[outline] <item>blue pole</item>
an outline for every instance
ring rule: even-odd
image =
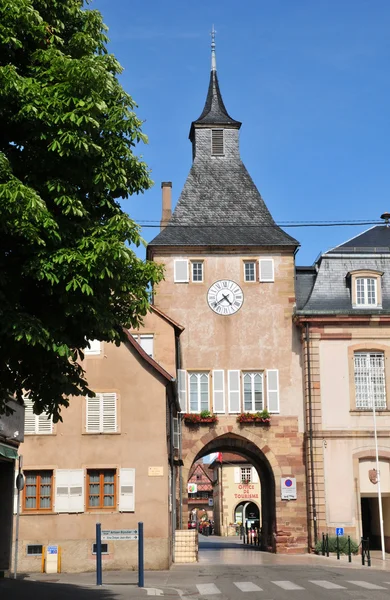
[[[96,585],[101,587],[102,583],[102,565],[101,542],[101,524],[97,522],[96,527]]]
[[[139,522],[138,525],[138,587],[144,588],[144,539],[143,526],[143,522]]]

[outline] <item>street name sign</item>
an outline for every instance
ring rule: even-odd
[[[123,530],[101,530],[101,541],[117,541],[134,540],[138,540],[138,529],[127,530],[121,529]]]

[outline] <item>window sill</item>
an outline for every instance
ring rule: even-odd
[[[363,416],[372,416],[373,411],[371,410],[373,409],[363,409],[361,410],[353,409],[349,411],[351,416],[358,416],[356,415]],[[388,409],[376,409],[375,413],[377,417],[378,416],[384,415],[385,416],[389,416],[390,412],[390,410]]]
[[[83,435],[92,436],[96,435],[97,436],[108,435],[106,436],[119,435],[122,433],[120,431],[112,432],[87,432],[85,431],[81,434]]]
[[[33,510],[29,511],[22,511],[20,512],[20,516],[38,516],[36,515],[43,516],[49,516],[55,515],[59,514],[53,511],[54,510],[42,511],[36,511]]]
[[[24,435],[27,436],[43,436],[47,437],[54,436],[57,434],[53,432],[51,433],[26,433],[25,431]]]

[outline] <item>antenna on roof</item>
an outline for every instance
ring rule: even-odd
[[[386,212],[382,214],[380,218],[383,219],[384,219],[385,223],[386,226],[389,227],[390,213],[388,212]]]
[[[215,41],[215,37],[216,31],[213,24],[211,34],[211,69],[212,71],[216,71],[216,60],[215,45],[216,47]]]

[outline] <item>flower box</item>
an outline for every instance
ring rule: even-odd
[[[187,413],[183,415],[184,422],[188,425],[194,425],[206,423],[208,424],[215,423],[219,420],[217,416],[212,414],[206,415],[204,415],[196,413]]]
[[[270,425],[271,421],[271,417],[267,411],[263,411],[260,413],[241,413],[237,418],[237,422],[241,423],[252,424],[252,423],[257,424]]]

